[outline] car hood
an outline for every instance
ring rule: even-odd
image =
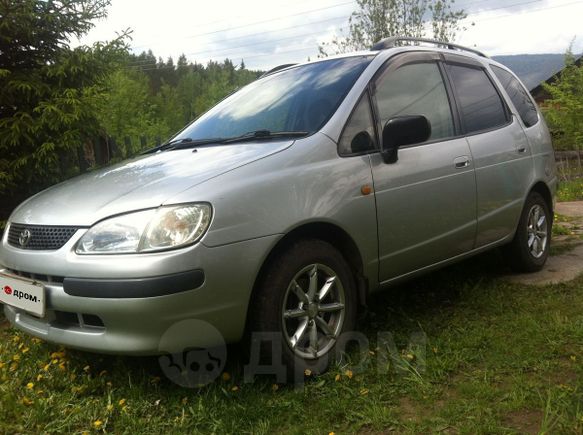
[[[9,220],[16,223],[44,225],[89,226],[106,217],[126,212],[160,206],[172,197],[183,191],[236,168],[281,151],[291,145],[293,141],[288,140],[226,145],[160,152],[155,154],[145,155],[115,165],[90,172],[54,186],[32,197],[19,206]],[[192,198],[193,201],[204,201],[208,198]]]

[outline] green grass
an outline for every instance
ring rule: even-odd
[[[579,201],[583,200],[583,177],[579,177],[564,181],[560,181],[557,193],[557,200],[562,202],[569,201]]]
[[[377,331],[390,331],[402,356],[401,366],[411,368],[400,373],[377,371],[374,364],[360,371],[350,366],[335,367],[323,376],[308,378],[304,388],[273,384],[273,379],[260,379],[253,384],[245,384],[242,379],[242,361],[235,348],[230,349],[229,375],[204,388],[184,389],[173,384],[162,375],[155,359],[102,356],[62,349],[9,329],[0,330],[0,433],[76,433],[105,431],[119,433],[265,433],[278,432],[303,434],[354,433],[539,433],[583,433],[583,277],[566,284],[543,287],[531,287],[507,283],[500,276],[501,263],[495,252],[410,282],[373,298],[368,313],[361,319],[359,328],[374,343]],[[428,337],[425,350],[426,370],[420,370],[416,363],[423,354],[407,347],[410,334],[422,331]]]

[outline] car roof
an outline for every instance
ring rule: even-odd
[[[329,60],[363,56],[369,56],[374,57],[381,56],[386,59],[399,52],[418,51],[437,52],[447,54],[453,54],[464,57],[470,58],[484,65],[490,64],[498,66],[510,71],[507,67],[493,60],[477,49],[464,46],[448,42],[423,38],[401,37],[389,37],[378,42],[369,50],[365,50],[338,54],[295,64],[287,64],[278,66],[265,73],[262,77],[273,73],[300,66],[317,63]],[[424,45],[398,45],[402,42],[405,42]]]

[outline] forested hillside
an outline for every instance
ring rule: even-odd
[[[144,137],[148,147],[156,141],[165,140],[234,90],[256,79],[262,72],[247,70],[243,61],[237,66],[229,58],[221,63],[211,62],[205,65],[190,62],[182,55],[176,62],[171,58],[165,61],[149,51],[136,56],[128,53],[118,68],[111,72],[104,82],[104,92],[100,104],[98,117],[104,134],[116,139],[118,148],[123,148],[128,138],[134,148],[130,150],[123,149],[124,156],[136,152],[141,145],[139,139]]]

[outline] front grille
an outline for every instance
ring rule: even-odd
[[[10,269],[5,269],[8,273],[25,278],[36,280],[49,284],[55,283],[62,284],[64,281],[64,277],[60,276],[55,276],[40,274],[31,273],[27,272]]]
[[[65,226],[44,226],[16,224],[10,224],[8,239],[8,243],[13,246],[21,249],[34,250],[55,250],[59,249],[74,235],[78,228]]]

